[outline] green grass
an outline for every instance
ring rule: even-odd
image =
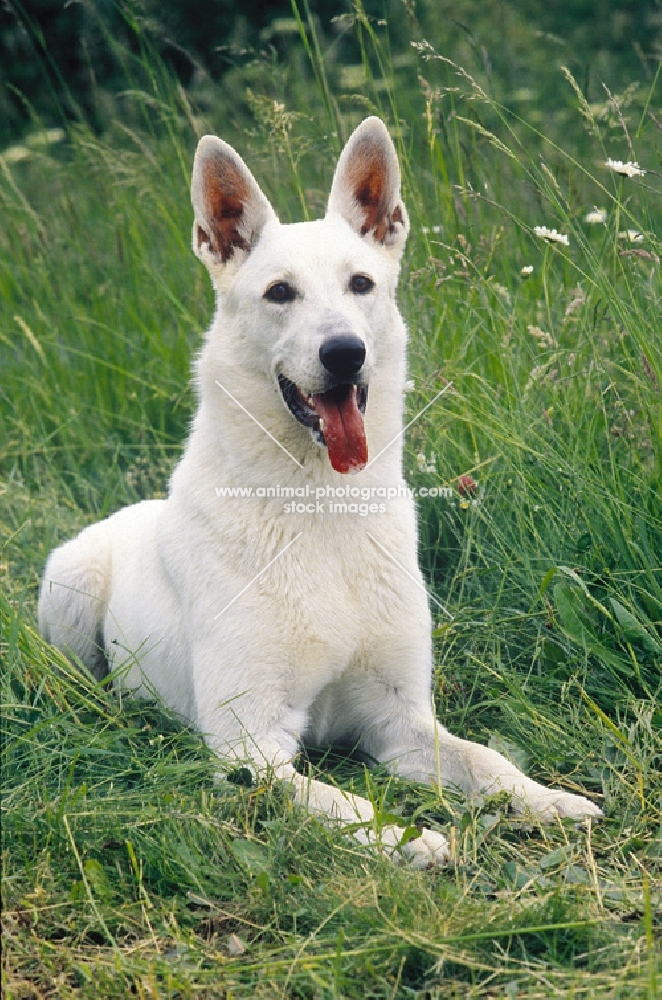
[[[117,51],[128,81],[123,97],[97,96],[109,123],[102,135],[70,123],[62,143],[38,144],[39,122],[20,162],[15,151],[0,161],[0,352],[0,551],[3,744],[3,993],[8,997],[565,997],[654,999],[660,986],[660,871],[662,598],[660,268],[662,222],[659,142],[660,86],[654,75],[617,105],[585,106],[559,69],[556,90],[520,117],[501,78],[488,79],[465,46],[462,72],[445,60],[444,37],[411,21],[412,36],[431,45],[413,51],[402,34],[357,17],[352,71],[301,11],[308,52],[294,43],[285,62],[260,60],[186,96],[154,58],[144,33],[133,57]],[[208,281],[189,249],[188,177],[197,134],[214,130],[237,146],[286,221],[322,211],[338,149],[353,125],[373,110],[385,116],[398,143],[412,223],[399,299],[411,331],[411,417],[449,381],[454,384],[407,433],[406,464],[412,486],[455,485],[462,474],[479,481],[474,503],[440,498],[420,503],[421,559],[432,590],[455,618],[437,620],[435,691],[440,715],[455,733],[494,744],[542,781],[584,791],[604,804],[606,821],[585,831],[567,823],[525,830],[496,799],[471,812],[461,802],[334,757],[318,763],[332,780],[374,796],[381,808],[439,828],[452,838],[455,866],[421,874],[393,865],[294,809],[278,786],[213,781],[214,764],[202,741],[159,707],[117,698],[71,668],[35,631],[36,592],[46,555],[55,544],[124,504],[163,492],[193,411],[188,364],[213,311]],[[637,160],[649,173],[623,180],[601,166],[608,158]],[[569,248],[536,239],[536,224],[569,234]],[[604,226],[583,222],[593,204],[608,210]],[[629,229],[644,234],[640,243],[618,236]]]

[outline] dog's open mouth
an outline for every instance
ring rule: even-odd
[[[305,396],[294,382],[279,374],[278,379],[282,395],[290,411],[299,422],[310,429],[316,442],[327,447],[330,462],[335,471],[342,473],[358,472],[367,465],[368,455],[363,416],[365,412],[367,397],[367,387],[348,384],[337,386],[325,392]]]

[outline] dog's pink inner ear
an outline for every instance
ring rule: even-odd
[[[395,231],[395,224],[404,222],[400,204],[391,207],[390,200],[392,194],[389,182],[389,165],[383,149],[366,142],[347,166],[347,179],[355,200],[364,215],[360,230],[361,236],[371,233],[377,242],[384,244]]]
[[[239,228],[245,213],[245,207],[250,195],[250,188],[246,180],[233,163],[222,157],[213,157],[203,165],[202,182],[205,211],[205,221],[209,231],[198,225],[196,237],[199,249],[206,243],[213,252],[219,255],[223,263],[229,259],[236,249],[249,250],[249,245]]]

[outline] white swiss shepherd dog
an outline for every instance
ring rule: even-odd
[[[45,638],[82,661],[98,679],[124,662],[122,685],[145,695],[152,691],[198,728],[224,762],[250,760],[255,772],[290,781],[296,802],[325,819],[351,825],[357,838],[422,867],[448,861],[449,846],[442,834],[426,829],[402,846],[399,827],[377,828],[371,803],[296,772],[292,762],[302,741],[318,746],[350,744],[404,778],[458,788],[470,798],[506,790],[515,809],[545,819],[599,817],[602,811],[585,797],[540,786],[492,749],[453,736],[436,720],[432,703],[431,615],[418,561],[414,500],[403,495],[402,443],[406,329],[394,300],[400,259],[408,231],[396,152],[383,122],[371,116],[353,132],[337,164],[324,219],[283,226],[240,156],[218,137],[201,139],[193,167],[194,251],[208,269],[216,292],[216,314],[195,367],[199,405],[183,456],[172,476],[167,499],[140,502],[92,526],[50,554],[39,601],[39,626]],[[315,491],[348,484],[401,494],[362,515],[312,512],[264,495],[266,486]],[[252,498],[222,497],[217,487],[255,488]]]

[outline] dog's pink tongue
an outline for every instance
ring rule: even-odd
[[[312,400],[315,410],[323,420],[323,431],[332,468],[340,473],[354,473],[364,468],[368,460],[368,454],[363,417],[357,405],[357,389],[353,386],[346,386],[313,395]]]

